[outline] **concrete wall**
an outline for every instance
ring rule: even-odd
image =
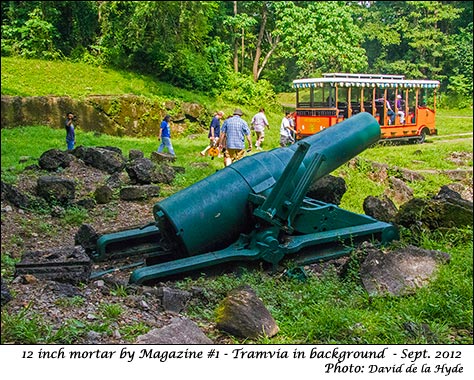
[[[1,95],[1,128],[11,128],[20,126],[45,125],[55,128],[64,128],[65,113],[72,111],[78,118],[75,125],[83,131],[93,131],[116,136],[156,136],[164,116],[169,113],[172,117],[172,129],[175,134],[184,133],[189,123],[199,123],[203,129],[207,128],[209,114],[201,105],[194,103],[185,103],[153,101],[147,98],[132,95],[116,96],[89,96],[81,100],[64,97],[45,96],[39,97],[22,97]]]

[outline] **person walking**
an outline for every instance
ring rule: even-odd
[[[66,134],[66,138],[67,150],[70,151],[74,149],[75,141],[75,129],[73,121],[77,118],[75,116],[72,112],[68,112],[66,116],[65,124]]]
[[[284,116],[281,123],[280,130],[280,145],[281,147],[285,147],[289,145],[294,142],[293,138],[292,137],[292,133],[296,134],[296,133],[295,129],[291,126],[292,124],[290,120],[290,116],[291,112],[287,111]]]
[[[214,116],[211,121],[209,129],[208,137],[210,141],[208,146],[202,151],[200,153],[201,156],[205,156],[211,148],[218,146],[220,135],[220,131],[221,127],[220,120],[224,115],[224,111],[218,111]]]
[[[222,126],[219,146],[222,151],[225,147],[224,156],[224,165],[227,166],[240,159],[245,155],[245,139],[247,139],[248,145],[248,149],[252,150],[252,142],[248,125],[241,117],[243,113],[241,109],[237,108],[233,111],[233,116],[225,120]]]
[[[158,139],[160,141],[161,139],[161,142],[159,146],[157,151],[160,153],[164,151],[165,147],[167,149],[169,154],[170,154],[175,157],[175,153],[171,142],[171,134],[169,122],[170,120],[170,115],[166,115],[161,123],[160,128]]]
[[[253,116],[251,123],[252,126],[256,134],[257,141],[256,139],[255,145],[257,150],[262,150],[261,145],[263,143],[265,135],[264,132],[265,127],[270,128],[269,125],[268,121],[264,112],[265,112],[264,108],[260,108],[259,112]]]

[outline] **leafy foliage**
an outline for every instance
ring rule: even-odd
[[[286,90],[289,83],[298,76],[318,75],[324,72],[363,72],[389,74],[403,74],[410,78],[440,79],[446,95],[442,100],[442,105],[463,107],[472,105],[472,3],[463,1],[444,2],[440,1],[324,1],[320,2],[294,1],[242,1],[236,2],[214,1],[169,1],[165,2],[139,1],[76,2],[72,1],[34,1],[24,2],[6,1],[1,3],[2,17],[2,56],[15,55],[31,58],[52,59],[70,59],[96,65],[113,67],[149,74],[181,88],[201,90],[216,94],[226,90],[231,92],[236,79],[228,75],[232,72],[251,77],[256,82],[265,79],[278,91]]]
[[[288,2],[281,19],[277,23],[280,33],[284,35],[283,44],[281,55],[288,58],[297,57],[296,63],[300,69],[300,75],[309,76],[324,72],[358,72],[366,70],[367,64],[364,49],[359,45],[362,38],[361,30],[353,21],[350,11],[340,2],[311,2],[305,7],[301,7],[292,2]]]
[[[229,75],[229,89],[222,91],[221,96],[224,99],[232,103],[247,105],[255,104],[255,99],[258,99],[261,105],[275,105],[276,101],[275,98],[276,96],[271,85],[268,81],[264,80],[255,83],[250,76],[242,75],[238,73],[233,73]]]

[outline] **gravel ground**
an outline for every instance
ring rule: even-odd
[[[133,327],[147,329],[161,327],[167,324],[176,313],[164,312],[156,293],[157,287],[162,286],[174,287],[172,282],[160,283],[153,287],[129,285],[127,280],[134,269],[116,271],[78,286],[35,278],[31,275],[23,275],[13,278],[12,267],[2,266],[2,276],[12,297],[8,303],[2,306],[2,310],[14,316],[28,309],[29,315],[41,315],[43,323],[57,330],[67,325],[94,325],[96,331],[80,336],[73,344],[114,344],[133,343],[138,333],[133,333]],[[16,261],[20,260],[25,251],[38,251],[75,246],[74,237],[81,223],[67,224],[64,218],[22,210],[1,200],[2,255]],[[91,225],[100,234],[129,229],[144,225],[153,220],[152,211],[153,205],[161,198],[153,198],[145,201],[132,202],[115,199],[110,204],[96,205],[90,212],[86,223]],[[81,160],[75,159],[70,166],[59,173],[62,177],[73,179],[76,183],[76,199],[91,196],[97,185],[105,182],[109,175],[99,170],[86,165]],[[39,175],[52,175],[42,170],[34,169],[25,171],[19,176],[16,186],[23,193],[35,194],[36,181]],[[225,342],[226,337],[214,330],[211,323],[204,321],[196,321],[204,331],[212,335],[215,342]],[[93,265],[92,272],[110,269],[129,263],[125,262],[107,262]],[[106,315],[114,309],[109,305],[120,305],[120,315],[111,322]],[[120,293],[116,289],[126,289],[126,294]],[[2,343],[18,343],[6,341]],[[123,332],[131,329],[130,333]],[[101,331],[101,326],[106,330]]]

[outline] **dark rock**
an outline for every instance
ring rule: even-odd
[[[335,273],[338,277],[342,277],[346,276],[347,266],[350,259],[347,255],[342,257],[338,258],[316,263],[310,264],[305,267],[305,271],[312,274],[319,278],[324,278],[324,276],[331,272]]]
[[[88,224],[82,224],[76,233],[74,237],[75,241],[75,245],[79,245],[83,247],[86,253],[90,252],[96,249],[97,241],[100,236],[92,226]]]
[[[161,153],[154,151],[151,154],[150,158],[153,162],[160,163],[158,164],[165,162],[174,162],[176,159],[176,157],[172,155],[165,153]]]
[[[343,196],[347,190],[346,184],[344,178],[337,177],[330,175],[326,175],[316,181],[310,186],[306,195],[311,198],[327,203],[339,205]]]
[[[117,189],[121,187],[123,185],[124,181],[122,178],[122,174],[125,174],[121,172],[116,172],[109,176],[106,181],[106,185],[112,189]]]
[[[158,329],[153,329],[146,334],[142,335],[137,338],[136,344],[163,344],[167,345],[172,344],[188,345],[193,344],[213,344],[213,341],[206,336],[193,321],[187,319],[177,318],[173,318],[170,324]]]
[[[279,329],[275,321],[260,299],[257,296],[253,289],[247,286],[233,289],[224,300],[220,304],[217,310],[216,325],[218,329],[226,332],[238,337],[249,338],[255,338],[263,336],[271,337],[278,333]]]
[[[385,195],[377,197],[369,196],[364,200],[363,205],[364,213],[380,221],[387,222],[393,222],[397,214],[398,210],[392,200]]]
[[[115,150],[108,148],[89,147],[85,150],[83,160],[86,164],[111,174],[122,171],[124,169],[126,161],[124,157],[119,153]]]
[[[149,184],[152,182],[153,172],[155,169],[155,165],[150,159],[144,158],[138,158],[131,162],[126,165],[125,169],[130,179],[131,183],[136,184]]]
[[[185,172],[185,168],[180,166],[171,166],[171,168],[176,172],[174,173],[184,174]]]
[[[108,203],[112,200],[113,196],[113,192],[111,188],[106,185],[102,185],[104,186],[99,186],[95,191],[94,193],[94,197],[97,203],[100,204],[106,204]]]
[[[449,187],[446,184],[444,187],[443,185],[437,195],[434,196],[434,199],[451,199],[456,200],[461,199],[461,195],[457,192],[453,190]]]
[[[135,149],[130,149],[129,154],[129,160],[133,161],[133,160],[141,158],[144,158],[144,154],[141,150]]]
[[[12,296],[3,278],[1,280],[1,307],[12,300]]]
[[[59,167],[64,168],[69,167],[73,157],[70,153],[65,152],[58,149],[51,149],[46,151],[40,156],[39,161],[39,166],[43,169],[50,171],[56,171]]]
[[[80,146],[75,147],[70,153],[74,156],[79,159],[84,160],[85,155],[88,148],[80,145]]]
[[[90,198],[84,198],[77,201],[76,204],[79,207],[81,207],[87,210],[89,210],[93,209],[96,205],[96,203],[94,199]]]
[[[7,201],[13,205],[22,209],[26,209],[30,206],[30,202],[29,198],[14,186],[1,181],[1,199]]]
[[[29,165],[24,168],[25,171],[34,171],[39,170],[41,169],[38,164],[31,164],[33,165]]]
[[[392,294],[393,295],[403,295],[412,293],[418,288],[422,287],[428,284],[440,263],[445,263],[450,260],[450,256],[443,252],[431,250],[427,250],[412,246],[407,246],[391,252],[386,252],[376,249],[369,250],[367,255],[360,268],[360,277],[365,288],[369,294],[378,295]]]
[[[417,226],[433,230],[442,227],[447,228],[469,226],[473,226],[473,203],[463,199],[458,195],[444,188],[438,195],[431,199],[414,198],[401,206],[394,221],[398,224],[407,227]]]
[[[173,167],[163,164],[157,167],[156,167],[152,174],[151,182],[156,183],[172,184],[172,183],[176,176],[176,172],[173,168]]]
[[[472,202],[473,202],[473,192],[472,179],[464,184],[462,183],[451,183],[447,185],[444,186],[440,189],[440,193],[438,193],[438,197],[445,197],[441,192],[442,192],[444,187],[448,188],[447,189],[459,194],[461,198],[467,201]],[[453,195],[454,197],[458,197],[454,194]]]
[[[51,280],[75,284],[89,280],[92,265],[90,259],[87,255],[82,247],[76,246],[74,247],[66,247],[54,248],[43,251],[28,251],[24,253],[20,262],[16,264],[15,277],[19,276],[32,275],[38,279]]]
[[[66,205],[71,203],[75,196],[75,185],[74,181],[69,179],[53,176],[42,176],[38,178],[36,192],[37,190],[37,195],[41,197],[51,204],[55,204],[58,203],[62,205]]]
[[[123,187],[120,191],[119,196],[121,200],[129,201],[144,200],[153,197],[159,196],[160,191],[160,187],[155,185],[144,185],[142,186],[131,186]]]
[[[98,146],[97,148],[108,150],[116,153],[121,156],[123,156],[122,150],[120,148],[113,146]]]
[[[177,289],[173,289],[168,287],[160,287],[158,290],[158,296],[160,299],[162,307],[166,311],[170,311],[178,313],[182,312],[185,308],[187,303],[191,298],[192,294],[188,292]]]
[[[80,289],[76,286],[72,284],[66,283],[57,282],[55,281],[56,282],[52,282],[47,286],[49,290],[61,296],[66,297],[77,297],[82,296],[82,293]]]

